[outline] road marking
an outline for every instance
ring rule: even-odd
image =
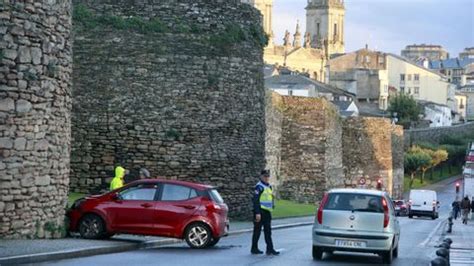
[[[438,223],[438,225],[433,229],[435,230],[432,230],[426,239],[417,246],[423,247],[427,245],[431,240],[437,232],[441,225],[444,224],[445,220],[443,220]]]

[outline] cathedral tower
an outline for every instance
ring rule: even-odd
[[[327,45],[327,53],[329,56],[333,54],[343,53],[345,52],[344,43],[344,17],[345,15],[344,0],[308,0],[308,5],[306,8],[306,29],[309,33],[313,42],[312,43],[312,47],[321,49],[325,49]]]
[[[263,17],[262,21],[264,30],[265,32],[269,37],[269,45],[273,45],[273,39],[272,22],[272,18],[273,0],[242,0],[243,3],[246,3],[251,5],[257,9],[261,12]]]

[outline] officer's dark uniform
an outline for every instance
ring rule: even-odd
[[[255,187],[253,198],[254,222],[254,227],[252,239],[252,243],[251,254],[259,254],[264,253],[258,249],[258,241],[260,237],[262,225],[264,229],[265,241],[267,246],[266,253],[269,255],[278,255],[280,252],[275,251],[273,245],[271,234],[271,218],[272,220],[271,212],[273,208],[273,199],[272,190],[271,186],[263,181],[260,181]],[[255,221],[257,213],[261,215],[261,220],[258,222]],[[262,175],[266,175],[270,173],[264,172],[262,170]]]

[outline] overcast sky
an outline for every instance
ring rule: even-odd
[[[345,41],[346,53],[364,47],[367,42],[370,48],[398,54],[407,44],[440,44],[450,53],[450,57],[456,57],[466,47],[474,47],[474,0],[345,0],[346,11],[345,22]],[[308,0],[274,0],[273,21],[273,27],[276,43],[281,45],[284,32],[287,28],[293,34],[295,30],[296,20],[300,19],[300,24],[304,32],[306,17],[305,8]]]

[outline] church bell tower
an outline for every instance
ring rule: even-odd
[[[308,0],[308,5],[306,8],[306,30],[310,34],[312,42],[311,47],[325,50],[328,56],[335,54],[340,54],[345,52],[344,43],[344,21],[345,13],[344,0]]]

